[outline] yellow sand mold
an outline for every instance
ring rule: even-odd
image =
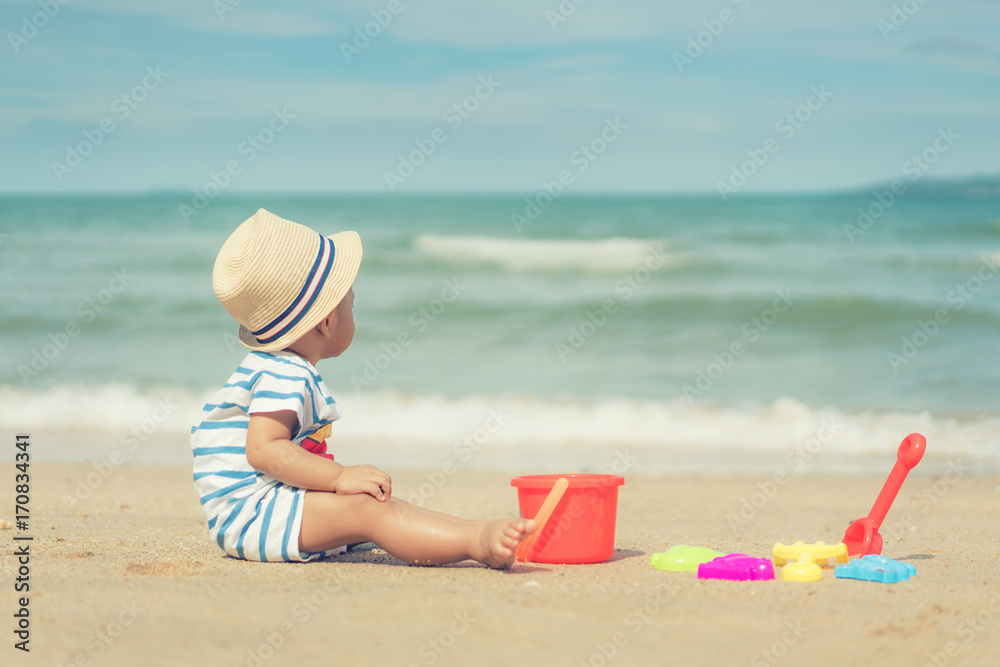
[[[824,563],[830,558],[836,558],[838,563],[847,563],[849,559],[847,547],[844,543],[828,545],[821,541],[811,544],[805,544],[801,540],[791,545],[785,545],[781,543],[776,543],[773,549],[774,565],[783,565],[788,562],[798,560],[804,552],[808,551],[813,561]]]

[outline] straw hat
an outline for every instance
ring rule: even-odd
[[[329,314],[348,292],[356,276],[362,256],[361,242],[357,232],[346,231],[325,237],[303,225],[280,218],[261,208],[232,233],[219,252],[213,271],[213,286],[216,295],[229,314],[239,323],[239,339],[249,349],[264,351],[281,350],[300,338]]]

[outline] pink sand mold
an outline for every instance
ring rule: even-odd
[[[698,579],[718,579],[739,581],[756,580],[774,580],[774,568],[770,558],[757,558],[738,553],[717,557],[710,562],[699,564],[698,569]]]

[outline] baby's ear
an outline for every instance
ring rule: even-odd
[[[316,326],[316,330],[321,334],[328,337],[333,328],[335,316],[335,312],[330,312],[328,316],[319,322]]]

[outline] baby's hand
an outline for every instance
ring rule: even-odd
[[[361,465],[359,466],[345,466],[334,487],[335,492],[341,494],[354,494],[367,493],[381,501],[387,501],[391,496],[391,479],[387,474],[371,465]]]

